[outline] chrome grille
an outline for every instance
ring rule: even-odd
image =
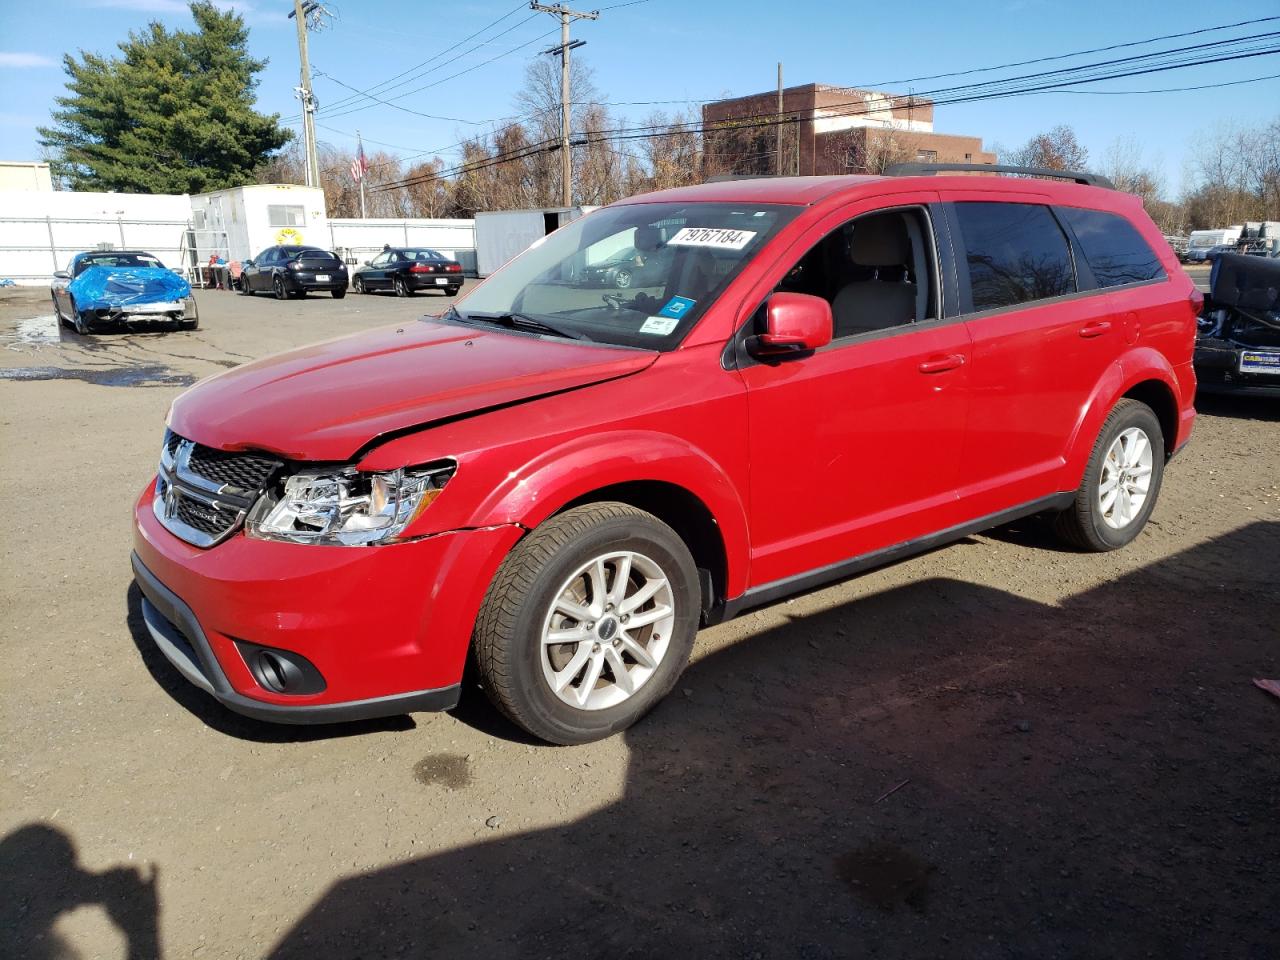
[[[205,447],[167,430],[162,450],[153,508],[156,516],[170,532],[192,544],[203,547],[213,546],[230,536],[242,526],[245,515],[283,463],[259,454],[228,452]]]

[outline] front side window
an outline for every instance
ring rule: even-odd
[[[303,205],[268,205],[268,210],[269,225],[273,227],[294,227],[305,226],[305,211]]]
[[[965,250],[971,290],[972,310],[981,311],[1006,307],[1069,294],[1076,291],[1075,275],[1066,238],[1049,208],[1036,204],[987,202],[958,202],[954,206]]]
[[[1067,222],[1074,233],[1084,257],[1099,287],[1105,288],[1130,283],[1164,279],[1166,274],[1157,256],[1141,235],[1127,219],[1118,215],[1101,211],[1078,208],[1059,208],[1059,212]]]
[[[628,204],[604,208],[555,231],[503,267],[466,297],[449,316],[466,321],[551,328],[565,336],[606,343],[663,350],[672,349],[744,266],[802,208],[786,205],[669,202]]]
[[[938,317],[934,279],[932,233],[928,216],[922,208],[912,207],[865,214],[842,225],[819,241],[790,269],[775,289],[780,292],[795,292],[818,296],[832,304],[834,340],[929,320]]]

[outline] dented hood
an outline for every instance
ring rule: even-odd
[[[296,460],[344,461],[381,435],[589,385],[635,373],[652,364],[657,353],[516,334],[486,328],[454,325],[427,320],[367,331],[255,361],[200,382],[175,400],[168,425],[180,435],[223,450],[262,449]]]

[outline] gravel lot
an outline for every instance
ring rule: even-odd
[[[1130,549],[1098,557],[1063,551],[1033,522],[983,535],[702,632],[690,670],[667,702],[628,735],[578,749],[532,745],[471,693],[457,712],[328,728],[272,727],[229,715],[181,679],[155,651],[141,626],[129,566],[131,501],[153,471],[168,403],[189,383],[256,356],[444,307],[444,298],[324,297],[286,303],[201,291],[199,332],[78,335],[55,328],[45,291],[0,291],[0,504],[3,508],[0,851],[0,953],[7,957],[670,957],[1274,957],[1280,938],[1280,701],[1251,686],[1252,676],[1280,677],[1280,404],[1204,399],[1193,445],[1172,463],[1152,525]]]

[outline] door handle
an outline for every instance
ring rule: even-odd
[[[1083,338],[1093,338],[1103,335],[1111,329],[1112,325],[1110,321],[1096,321],[1087,324],[1079,330],[1079,335]]]
[[[965,357],[959,353],[945,356],[935,357],[921,362],[918,368],[921,373],[928,374],[940,373],[961,367],[965,361]]]

